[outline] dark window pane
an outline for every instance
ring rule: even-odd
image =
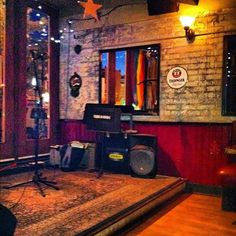
[[[223,90],[222,111],[223,115],[236,115],[236,35],[232,36],[225,36],[224,39],[224,58],[223,63],[224,61],[223,68]]]

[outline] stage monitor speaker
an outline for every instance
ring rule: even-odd
[[[150,16],[153,15],[158,15],[167,13],[176,12],[179,10],[179,5],[176,0],[147,0],[148,8],[148,12]]]
[[[148,178],[153,178],[156,176],[157,170],[157,141],[156,136],[143,134],[134,134],[136,135],[132,135],[129,137],[130,153],[129,151],[130,171],[131,175],[135,177]]]
[[[0,235],[9,236],[14,236],[15,228],[16,230],[17,221],[16,217],[14,215],[9,209],[4,206],[0,204],[0,216],[1,222],[0,231]]]

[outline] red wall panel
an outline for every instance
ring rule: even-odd
[[[205,185],[219,185],[219,180],[217,174],[219,168],[227,162],[227,157],[224,153],[224,148],[230,144],[231,124],[193,123],[136,123],[135,126],[139,133],[152,134],[157,136],[158,150],[157,160],[158,162],[158,174],[173,176],[180,176],[188,179],[190,182]],[[63,120],[61,123],[61,142],[66,143],[73,140],[88,141],[94,141],[96,136],[94,132],[86,130],[86,128],[81,121],[71,120]]]
[[[81,121],[73,120],[62,120],[61,123],[61,135],[60,139],[62,144],[70,142],[75,140],[84,141],[95,141],[96,139],[96,133],[92,131],[88,131],[85,126]]]
[[[191,182],[208,185],[218,185],[219,181],[218,182],[217,172],[221,165],[225,164],[227,162],[227,158],[224,153],[224,149],[229,143],[229,134],[230,130],[229,125],[215,124],[161,124],[138,124],[137,128],[139,132],[151,133],[157,136],[158,142],[158,173],[173,176],[180,176],[189,179]]]

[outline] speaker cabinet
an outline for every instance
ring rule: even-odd
[[[179,5],[176,0],[147,0],[148,7],[148,11],[149,15],[158,15],[167,13],[176,12],[179,10]]]
[[[111,132],[109,135],[105,135],[103,139],[103,152],[101,152],[101,145],[100,148],[100,154],[104,153],[103,154],[104,161],[103,166],[104,170],[111,171],[109,172],[115,173],[130,174],[135,177],[148,178],[152,178],[156,176],[157,168],[156,153],[157,155],[157,145],[156,136],[144,134],[129,134],[120,133],[116,134]],[[101,154],[99,159],[101,160]]]
[[[130,152],[129,153],[130,171],[132,176],[136,177],[149,178],[153,178],[156,176],[157,170],[157,154],[157,143],[156,136],[143,134],[137,134],[135,135],[131,135],[129,139],[129,143],[130,147],[129,148]]]
[[[110,133],[108,137],[107,134],[104,138],[104,144],[103,142],[104,147],[103,154],[105,158],[104,161],[104,169],[110,171],[114,173],[119,173],[128,174],[130,173],[129,168],[129,146],[128,142],[129,140],[127,134],[121,133],[116,134],[114,133]]]

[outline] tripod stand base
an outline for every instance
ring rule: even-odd
[[[102,177],[103,173],[103,169],[100,169],[97,175],[97,179],[98,178]]]
[[[41,174],[38,174],[33,176],[32,180],[20,183],[15,184],[10,186],[4,186],[5,189],[9,189],[17,187],[20,187],[28,184],[33,183],[38,187],[40,194],[44,197],[46,196],[43,190],[41,185],[43,184],[52,188],[56,190],[58,190],[60,189],[56,186],[55,186],[57,183],[53,181],[50,181],[46,180],[46,177],[41,178]]]

